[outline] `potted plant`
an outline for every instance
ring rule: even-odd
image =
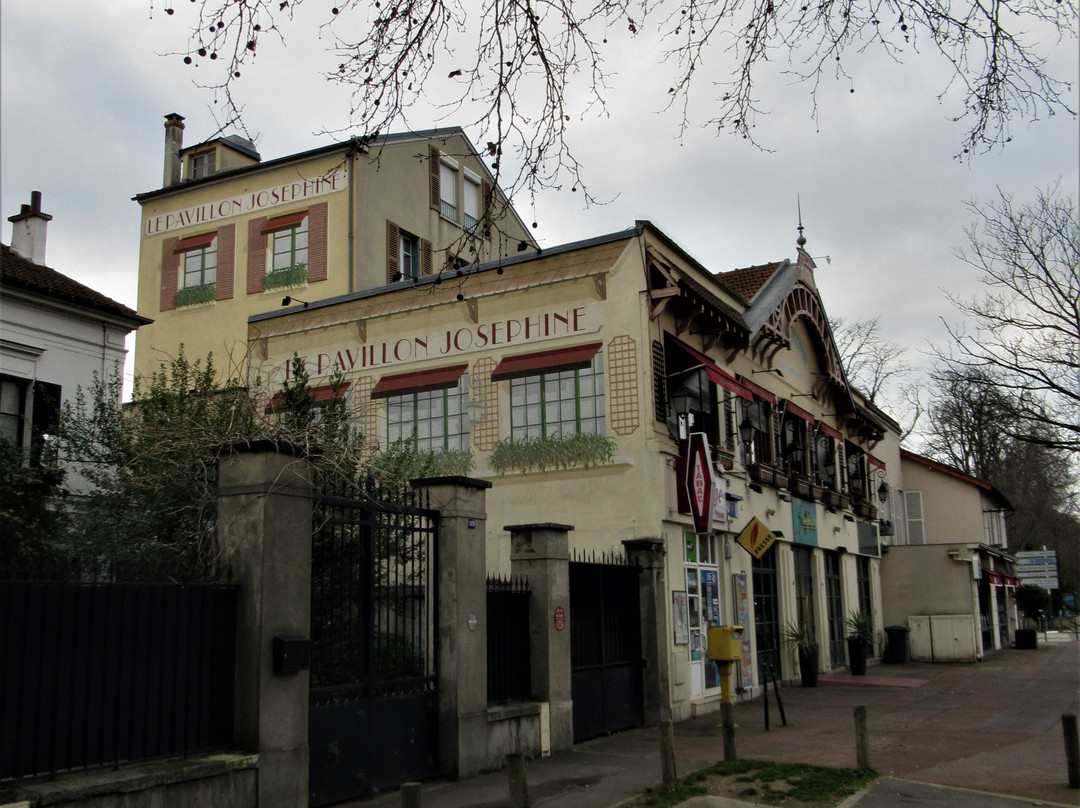
[[[803,687],[817,687],[818,678],[819,648],[810,627],[806,624],[788,623],[783,630],[782,637],[784,642],[796,648],[799,662],[801,681]]]
[[[845,618],[849,659],[849,667],[852,675],[865,675],[867,660],[873,644],[873,625],[871,615],[856,609]]]

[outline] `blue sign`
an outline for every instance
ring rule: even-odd
[[[793,541],[796,543],[814,546],[818,546],[816,507],[814,503],[792,497]]]

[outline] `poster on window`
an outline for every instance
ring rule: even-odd
[[[702,570],[701,572],[701,580],[703,603],[703,609],[707,624],[711,626],[721,626],[718,575],[717,570]]]
[[[685,591],[675,591],[672,593],[673,607],[674,631],[674,641],[676,645],[686,645],[689,641],[689,633],[687,619],[687,597]]]
[[[741,650],[740,675],[743,688],[749,689],[752,685],[751,649],[750,634],[750,606],[746,573],[737,573],[732,576],[732,587],[737,624],[743,627]]]

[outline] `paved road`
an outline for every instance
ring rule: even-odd
[[[735,705],[737,751],[740,757],[855,767],[853,706],[867,706],[871,764],[885,775],[871,789],[848,802],[845,808],[909,808],[915,806],[962,808],[1017,808],[1034,805],[1080,806],[1080,792],[1068,788],[1060,715],[1079,712],[1080,643],[1065,635],[1051,636],[1034,651],[1003,650],[981,663],[884,665],[871,668],[868,676],[822,675],[819,688],[783,687],[782,694],[789,725],[781,727],[774,700],[771,704],[771,730],[765,731],[761,698]],[[612,808],[660,781],[657,729],[642,728],[577,745],[573,750],[528,763],[529,792],[533,805],[566,808]],[[430,783],[424,789],[424,808],[501,808],[508,805],[505,772],[496,772],[466,781]],[[718,712],[681,721],[675,728],[679,773],[684,774],[723,758]],[[396,793],[354,804],[390,808],[401,804]]]

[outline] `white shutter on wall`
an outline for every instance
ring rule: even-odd
[[[921,491],[905,491],[904,496],[909,543],[913,545],[922,545],[926,543],[922,496]]]

